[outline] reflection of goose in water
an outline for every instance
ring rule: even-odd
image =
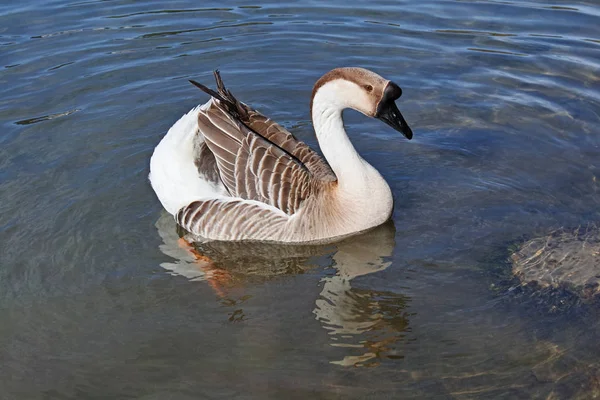
[[[406,303],[406,297],[397,294],[380,292],[352,287],[351,280],[357,277],[381,271],[390,266],[392,253],[395,246],[395,230],[392,222],[368,233],[339,243],[333,259],[337,272],[335,276],[325,277],[323,288],[314,310],[316,317],[329,332],[334,342],[334,346],[365,349],[359,356],[346,355],[342,360],[333,363],[344,365],[361,365],[372,359],[378,358],[389,351],[388,346],[402,338],[408,324],[407,314],[404,310]]]
[[[227,275],[229,279],[221,279],[220,284],[227,285],[227,280],[235,279],[246,280],[252,277],[272,278],[279,275],[301,273],[308,269],[314,268],[316,264],[310,262],[312,257],[328,257],[336,250],[334,245],[301,245],[265,244],[254,242],[226,242],[212,241],[190,245],[187,240],[181,238],[178,234],[178,228],[170,215],[164,213],[155,225],[164,243],[159,246],[162,252],[176,259],[176,261],[162,263],[161,266],[176,275],[180,275],[192,280],[210,280],[214,274]],[[324,263],[330,265],[331,261]],[[179,230],[183,234],[184,230]]]
[[[366,233],[329,245],[312,245],[298,246],[252,243],[211,242],[195,244],[193,249],[180,238],[175,223],[169,215],[165,214],[155,223],[163,240],[160,250],[176,260],[160,265],[176,275],[183,276],[191,280],[206,280],[215,290],[219,296],[224,297],[228,286],[237,286],[255,279],[272,279],[281,275],[297,274],[319,266],[323,267],[334,266],[337,270],[335,275],[322,278],[323,288],[313,310],[316,318],[330,334],[333,346],[347,348],[346,355],[336,364],[347,365],[359,365],[372,364],[375,359],[385,357],[394,358],[392,345],[402,339],[407,329],[406,297],[395,293],[352,287],[353,278],[384,270],[391,264],[391,258],[395,245],[395,229],[391,221]]]

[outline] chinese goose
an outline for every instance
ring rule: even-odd
[[[178,224],[198,239],[237,241],[245,240],[299,243],[329,241],[367,230],[383,223],[390,218],[393,206],[392,192],[381,175],[356,152],[344,129],[342,110],[349,108],[382,120],[411,140],[412,132],[394,102],[403,94],[398,85],[368,70],[360,68],[338,68],[327,73],[316,82],[312,92],[311,113],[315,133],[325,160],[284,128],[238,100],[226,88],[216,70],[217,92],[195,81],[190,82],[213,97],[206,104],[194,108],[175,123],[155,149],[150,162],[150,182],[164,208],[175,217]]]

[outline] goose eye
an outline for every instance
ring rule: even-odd
[[[367,92],[371,92],[373,90],[373,86],[369,85],[364,85],[364,88]]]

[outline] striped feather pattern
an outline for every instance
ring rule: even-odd
[[[336,181],[337,179],[327,162],[316,152],[303,142],[298,140],[293,134],[277,123],[244,103],[239,101],[225,86],[219,72],[215,71],[214,73],[217,84],[217,92],[195,81],[190,82],[220,101],[220,108],[227,114],[246,127],[287,152],[296,158],[317,178],[324,181]]]
[[[218,198],[195,201],[180,210],[175,216],[177,223],[189,232],[202,237],[210,238],[214,240],[269,240],[278,235],[289,218],[286,215],[274,209],[253,202],[236,199]]]
[[[231,196],[243,199],[259,201],[275,207],[290,215],[294,214],[306,198],[311,195],[315,179],[305,165],[291,154],[239,122],[216,100],[211,107],[199,113],[199,125],[206,144],[215,157],[221,179]]]
[[[247,119],[242,121],[246,125],[251,129],[295,157],[317,178],[324,181],[335,181],[336,177],[329,165],[321,156],[314,151],[305,143],[297,139],[287,130],[275,122],[255,110],[249,109],[247,115]],[[242,103],[246,108],[246,105]]]

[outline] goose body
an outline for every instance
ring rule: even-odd
[[[353,108],[369,116],[381,119],[410,139],[413,134],[393,102],[401,95],[401,89],[395,84],[370,71],[359,68],[339,68],[329,72],[315,83],[311,103],[311,113],[316,134],[325,160],[284,128],[238,100],[225,88],[219,74],[215,72],[217,92],[195,82],[191,82],[210,95],[212,99],[183,116],[172,126],[156,148],[150,162],[150,182],[164,208],[173,215],[179,225],[196,237],[208,240],[243,241],[247,240],[292,243],[320,242],[332,240],[367,230],[383,223],[390,218],[393,207],[392,192],[382,176],[356,152],[345,131],[342,118],[342,109]]]

